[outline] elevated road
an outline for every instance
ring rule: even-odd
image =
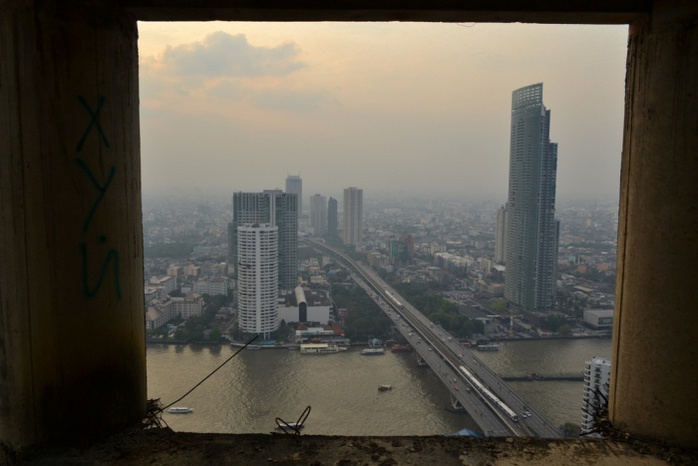
[[[368,267],[353,260],[342,252],[320,241],[311,242],[338,257],[352,270],[352,277],[379,305],[393,321],[397,329],[418,353],[420,357],[436,374],[449,391],[454,408],[464,408],[487,436],[500,436],[509,435],[560,438],[559,430],[546,419],[478,358],[476,352],[464,347],[444,329],[433,323],[409,303]]]

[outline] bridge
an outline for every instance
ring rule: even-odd
[[[463,346],[444,329],[431,321],[409,303],[369,268],[353,260],[342,252],[318,240],[310,240],[313,244],[324,249],[342,260],[350,268],[352,277],[394,322],[395,326],[416,351],[420,359],[430,367],[447,388],[454,409],[465,410],[478,425],[485,436],[535,436],[547,438],[559,438],[560,434],[557,428],[511,388],[507,383],[478,358],[475,352]]]

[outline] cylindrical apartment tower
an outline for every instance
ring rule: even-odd
[[[260,334],[267,338],[269,334],[278,328],[277,313],[278,273],[278,227],[267,224],[254,223],[238,227],[238,320],[240,328],[243,332]]]

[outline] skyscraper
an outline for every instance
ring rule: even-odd
[[[286,193],[296,194],[297,198],[297,209],[298,217],[300,218],[303,212],[302,207],[302,180],[300,175],[288,175],[286,179]]]
[[[542,104],[543,85],[539,83],[516,90],[512,93],[512,110],[510,155],[509,188],[506,217],[506,252],[505,297],[514,307],[525,310],[544,311],[553,310],[555,301],[558,235],[559,226],[555,218],[555,203],[557,144],[550,142],[549,134],[550,124],[550,111]]]
[[[330,196],[328,203],[328,209],[327,216],[328,224],[326,236],[328,240],[333,241],[338,240],[338,209],[337,200],[331,197]]]
[[[505,263],[506,259],[506,204],[498,209],[497,213],[497,217],[495,241],[495,254],[494,259],[496,263],[501,264]]]
[[[317,194],[310,197],[310,224],[316,237],[320,237],[324,236],[327,228],[327,201],[326,197],[319,194]]]
[[[297,199],[295,194],[284,193],[280,190],[266,190],[260,193],[234,193],[233,200],[233,218],[229,228],[229,245],[232,249],[229,254],[231,262],[235,269],[235,274],[237,278],[239,269],[237,250],[237,228],[246,224],[259,223],[267,223],[278,228],[278,284],[281,289],[292,290],[297,286],[298,266],[297,256],[298,244],[298,224]]]
[[[352,187],[344,189],[342,238],[345,245],[355,245],[361,243],[362,239],[362,196],[363,190]]]
[[[248,223],[237,228],[237,247],[239,263],[238,284],[238,320],[241,330],[247,333],[256,333],[268,338],[269,334],[278,328],[277,309],[278,283],[278,227],[268,224]]]

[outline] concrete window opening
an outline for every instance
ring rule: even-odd
[[[333,177],[339,189],[343,178],[360,181],[367,192],[376,191],[376,178],[364,170],[380,173],[383,191],[409,184],[412,195],[460,197],[465,201],[486,195],[496,199],[506,198],[509,156],[511,91],[537,79],[546,80],[547,106],[552,108],[555,138],[565,149],[566,168],[560,190],[569,194],[571,181],[581,180],[583,167],[594,167],[574,193],[583,193],[596,181],[595,196],[617,199],[622,127],[623,81],[628,26],[501,25],[491,24],[347,23],[281,23],[204,23],[139,23],[141,127],[144,204],[149,206],[148,197],[173,185],[179,196],[209,195],[222,204],[239,191],[259,192],[304,156],[319,163],[302,167],[306,183]],[[363,379],[348,381],[336,392],[321,379],[313,383],[311,376],[307,390],[314,401],[309,423],[340,401],[357,409],[356,392],[367,385]],[[148,378],[149,394],[166,402],[187,389],[176,380],[194,380],[185,373],[169,372],[164,381],[152,376]],[[293,95],[319,94],[311,107],[293,107],[263,99],[264,106],[249,104],[281,92]],[[170,418],[172,428],[197,431],[215,423],[212,419],[196,424],[204,415],[201,409],[197,416]],[[269,423],[262,417],[246,421],[230,413],[230,429],[238,433],[246,422],[250,432],[267,431]],[[583,94],[598,99],[587,106],[559,104],[565,93]],[[254,394],[266,406],[284,407],[289,402],[259,388]],[[450,405],[451,384],[436,388],[435,409]],[[330,422],[323,432],[340,435],[358,433],[343,422]],[[574,68],[578,84],[573,88],[554,74],[559,68]],[[367,141],[331,140],[327,126]],[[568,422],[580,422],[580,400],[570,399]],[[388,432],[378,421],[361,427],[361,435]],[[431,434],[430,421],[412,425],[410,434]],[[390,427],[400,425],[401,410],[393,410],[384,421]],[[531,44],[516,52],[508,50],[513,41],[531,37]],[[261,132],[267,140],[285,141],[283,147],[258,146]],[[573,42],[585,44],[581,58],[567,52]],[[490,131],[486,146],[472,142],[481,131]],[[224,391],[232,389],[218,378],[207,383]],[[190,394],[190,403],[211,405],[195,393]],[[608,161],[608,168],[600,168],[604,160],[583,162],[591,154]],[[452,426],[440,428],[445,432],[460,430],[455,414]],[[296,154],[291,162],[278,159],[278,154]],[[497,119],[501,133],[485,128]],[[536,88],[527,99],[541,98],[542,89]],[[293,373],[279,372],[274,377],[294,379]],[[445,52],[439,44],[462,43]],[[540,45],[554,41],[560,45],[538,50]],[[559,128],[579,120],[564,135]],[[594,119],[595,129],[577,127]],[[520,63],[523,52],[535,66]],[[256,160],[266,160],[263,169],[254,169]],[[218,152],[223,154],[210,163],[202,163]],[[352,43],[357,35],[366,37],[356,46]],[[428,123],[437,118],[444,122],[437,127]],[[270,51],[279,54],[275,62],[268,58]],[[198,164],[187,163],[195,152]],[[500,432],[500,428],[488,427],[481,430]],[[607,58],[609,48],[614,49],[613,59]],[[239,369],[225,369],[233,377]],[[398,169],[402,164],[421,168]],[[254,326],[252,317],[241,321]],[[217,414],[235,407],[216,409]],[[205,180],[204,187],[191,182]],[[414,402],[401,405],[407,411]],[[427,67],[435,72],[418,73]],[[478,150],[489,155],[480,159]],[[603,125],[601,115],[609,115]]]

